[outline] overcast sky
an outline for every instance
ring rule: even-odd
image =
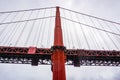
[[[119,10],[120,4],[120,0],[0,0],[0,12],[5,11],[15,10],[24,9],[36,8],[45,7],[61,6],[62,7],[74,10],[88,14],[89,14],[103,18],[108,19],[115,21],[120,22],[120,8]],[[38,66],[34,67],[30,65],[22,65],[0,64],[0,80],[52,80],[52,75],[51,68],[50,66],[46,66],[42,65],[43,66]],[[67,80],[120,80],[120,76],[119,78],[120,72],[120,68],[118,67],[89,67],[81,66],[83,67],[76,68],[72,66],[66,66],[66,68]]]

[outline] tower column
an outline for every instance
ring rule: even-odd
[[[59,7],[56,7],[56,15],[55,22],[54,37],[54,47],[53,45],[52,50],[53,50],[51,58],[52,62],[52,66],[53,76],[53,80],[66,80],[65,67],[65,65],[66,57],[64,52],[65,48],[63,44],[63,38],[62,34],[61,23],[60,14]]]

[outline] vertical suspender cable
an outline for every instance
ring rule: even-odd
[[[93,34],[93,36],[97,46],[100,48],[99,44],[98,44],[94,33],[92,29],[91,31]],[[89,18],[93,25],[93,26],[97,27],[96,26],[91,17],[89,17]],[[97,33],[99,33],[98,31]]]
[[[32,44],[36,46],[38,45],[35,44],[36,42],[37,37],[40,37],[38,36],[37,35],[37,34],[39,30],[39,26],[37,26],[34,37]],[[37,17],[39,17],[40,11],[39,9],[38,11],[37,14],[38,12]],[[40,22],[38,24],[41,22],[38,20]]]
[[[75,25],[75,23],[74,23],[71,25],[75,28],[73,29],[75,34],[76,38],[75,38],[80,49],[81,45],[78,34],[77,35],[76,27],[74,27]],[[70,17],[73,21],[73,16],[71,15],[71,11],[70,13]]]
[[[41,41],[40,39],[41,43],[41,47],[45,47],[46,46],[42,44],[42,43],[44,39],[44,33],[46,25],[45,27],[46,23],[46,22],[47,21],[43,20],[44,22],[41,27],[42,27],[41,36]],[[45,8],[44,15],[45,17],[46,14],[46,10]]]
[[[89,45],[85,32],[81,24],[79,24],[82,31],[84,37],[89,50],[90,49],[90,45]],[[80,22],[79,17],[78,17],[78,20]],[[78,15],[77,15],[78,16]]]
[[[48,32],[47,36],[48,34],[47,38],[47,42],[48,46],[47,44],[48,47],[50,43],[51,32],[51,28],[52,26],[51,23],[51,19],[53,18],[50,18],[49,21],[48,25],[49,23],[48,28]],[[52,8],[50,11],[50,16],[52,15]]]
[[[103,35],[99,33],[99,34],[104,42],[104,43],[107,47],[109,50],[109,46],[108,46],[106,41],[104,37],[105,36],[101,36]],[[96,19],[97,23],[101,26],[102,26],[98,20],[99,19]]]
[[[22,36],[23,33],[25,28],[26,28],[28,22],[27,20],[21,31],[19,35],[18,34],[18,39],[16,40],[15,45],[17,45],[19,41],[21,36]],[[28,19],[31,17],[32,11],[31,12],[28,17]]]
[[[34,25],[36,21],[37,20],[33,21],[29,32],[28,31],[28,35],[25,42],[25,44],[26,46],[28,42],[32,32]],[[38,14],[36,14],[36,19],[38,16]],[[31,13],[31,15],[32,15],[32,14]],[[34,39],[35,39],[35,38],[34,37]]]
[[[69,41],[70,38],[67,27],[68,27],[67,24],[66,19],[65,21],[65,25],[66,31],[65,31],[68,37],[68,45],[69,43],[68,48],[70,48],[70,39]],[[63,11],[63,15],[66,17],[64,10]]]
[[[116,48],[118,48],[110,36],[107,32],[105,32],[106,34],[113,43]],[[103,29],[104,29],[103,25],[100,23],[99,23],[102,28]],[[98,21],[98,20],[97,19],[97,21]]]
[[[0,23],[3,23],[11,14],[9,12],[8,14]],[[8,26],[10,24],[7,24],[7,26],[3,28],[2,33],[1,31],[0,38],[1,36],[5,30]]]
[[[118,28],[117,27],[113,22],[112,24],[119,33],[120,33],[120,29]],[[118,41],[117,39],[117,41],[120,43],[120,39],[119,41],[120,37],[119,38],[119,40],[117,36]]]
[[[17,30],[20,26],[22,23],[17,23],[15,27],[15,30],[13,31],[13,35],[11,35],[11,39],[9,40],[9,44],[13,39],[13,38],[17,32]],[[24,11],[21,17],[20,15],[19,22],[23,17],[25,12]],[[14,44],[14,46],[15,46],[15,45]]]
[[[36,44],[38,47],[38,42],[39,42],[41,41],[39,41],[41,37],[42,31],[39,30],[42,30],[43,23],[43,19],[41,22],[41,25],[39,21],[38,27],[39,25],[39,29],[38,38]],[[45,8],[43,15],[44,17],[45,15],[45,10],[46,10]],[[39,44],[43,45],[41,43]]]
[[[4,45],[5,44],[6,44],[9,39],[12,32],[13,31],[14,31],[13,25],[15,24],[11,24],[11,29],[9,34],[8,30],[7,32],[4,36],[2,41]],[[11,22],[14,20],[17,15],[17,12],[11,20]],[[6,40],[7,35],[8,37]]]
[[[92,34],[92,30],[90,30],[91,28],[88,28],[88,30],[87,30],[89,34],[88,35],[89,35],[89,38],[87,40],[90,38],[90,40],[89,41],[90,43],[93,43],[93,45],[96,45],[97,43],[96,40],[94,39],[95,37],[94,37],[94,34]],[[83,16],[84,22],[87,23],[86,19],[85,19],[85,16]],[[90,42],[90,40],[92,40],[92,42]],[[93,38],[92,37],[93,36]],[[94,47],[94,48],[96,48]],[[97,46],[96,46],[97,47]]]
[[[8,45],[11,45],[13,43],[10,43],[9,39],[12,38],[12,34],[15,30],[16,26],[16,23],[11,25],[11,30],[9,31],[12,31],[8,34],[6,34],[6,38],[8,35],[8,39],[7,37],[6,42],[5,40],[3,44],[6,44],[8,41]],[[19,13],[16,13],[12,19],[11,22],[14,20]],[[14,25],[15,25],[15,26],[14,27]]]
[[[74,42],[72,36],[71,26],[69,22],[68,25],[69,29],[68,27],[69,31],[68,31],[70,34],[71,38],[72,48],[74,48]],[[69,13],[70,15],[70,12]]]
[[[113,43],[116,48],[119,49],[117,45],[116,45],[114,41],[108,33],[107,34]],[[109,29],[109,25],[106,23],[105,23],[108,27]]]

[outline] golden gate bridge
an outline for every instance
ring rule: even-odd
[[[51,69],[53,74],[53,80],[66,80],[65,65],[74,65],[75,67],[86,66],[120,66],[120,34],[120,23],[104,19],[86,14],[60,7],[47,7],[45,8],[40,8],[24,10],[12,11],[0,12],[0,63],[21,64],[30,64],[34,66],[41,65],[51,65]]]

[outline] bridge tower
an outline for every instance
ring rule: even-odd
[[[52,62],[52,66],[53,76],[53,80],[66,80],[65,66],[66,58],[64,51],[65,49],[63,42],[62,30],[61,25],[61,21],[59,7],[56,7],[56,13],[55,22],[54,37],[54,47],[53,45],[52,50],[53,50],[51,58]]]

